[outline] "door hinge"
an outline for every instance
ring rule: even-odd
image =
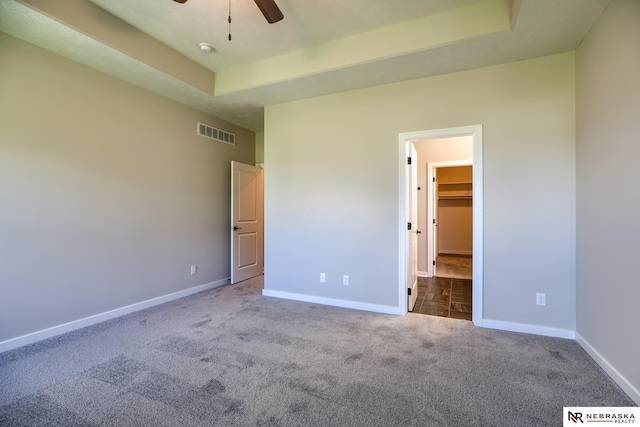
[[[408,292],[408,296],[411,296],[412,292],[411,293],[411,288],[407,288]]]
[[[412,230],[412,225],[409,221],[409,223],[407,223],[407,230]]]
[[[434,183],[436,182],[436,178],[434,176],[432,179]]]
[[[410,165],[412,164],[412,160],[411,157],[407,157],[407,164]]]
[[[434,259],[433,264],[434,267],[436,265],[436,261]]]
[[[436,224],[436,220],[434,218],[433,220],[433,224]]]

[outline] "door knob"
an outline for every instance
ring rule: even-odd
[[[235,231],[241,229],[240,227],[234,226],[233,229]]]

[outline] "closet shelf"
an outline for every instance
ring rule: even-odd
[[[445,199],[472,199],[472,182],[439,182],[438,185],[438,199],[442,200]]]
[[[439,199],[472,199],[472,195],[441,195],[440,194]]]

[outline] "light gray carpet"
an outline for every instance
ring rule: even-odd
[[[0,426],[472,426],[561,426],[563,406],[635,406],[632,402],[574,341],[475,328],[471,322],[412,314],[405,317],[377,314],[262,297],[260,279],[212,290],[5,353],[0,354]]]

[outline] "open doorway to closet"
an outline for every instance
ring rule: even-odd
[[[416,312],[444,317],[472,320],[472,293],[473,225],[473,166],[469,160],[433,162],[427,163],[428,175],[428,194],[427,207],[430,229],[427,238],[428,253],[427,264],[429,268],[426,277],[419,278],[418,284],[421,288],[423,297]]]
[[[418,261],[418,290],[412,312],[417,313],[472,320],[480,323],[482,316],[482,162],[481,149],[482,143],[481,126],[464,127],[412,133],[403,136],[405,141],[409,141],[416,148],[418,168],[418,194],[417,199],[419,220],[417,257]]]
[[[427,277],[435,276],[468,280],[472,279],[473,229],[473,167],[470,159],[461,161],[431,162],[427,164],[428,178],[427,222],[430,226],[431,233],[427,233],[427,262],[428,270]]]

